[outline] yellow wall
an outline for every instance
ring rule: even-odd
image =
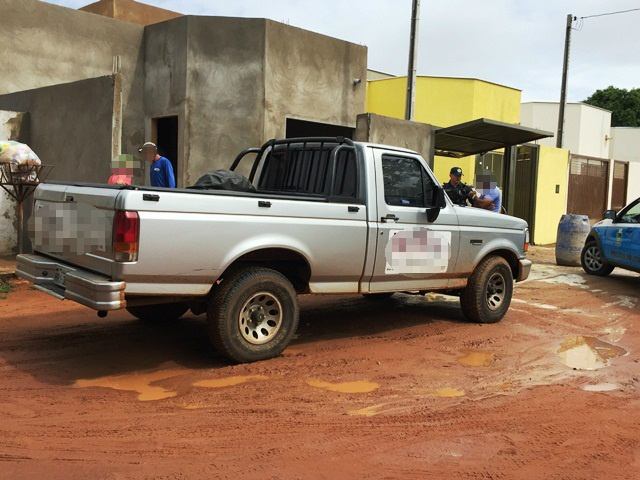
[[[416,85],[415,121],[445,127],[482,117],[509,123],[519,123],[521,93],[519,90],[475,79],[466,79],[439,77],[417,77]],[[404,119],[406,92],[406,76],[389,79],[375,80],[367,82],[367,112],[397,118]]]
[[[406,82],[406,77],[371,81],[367,82],[366,107],[368,113],[373,113],[394,118],[404,119],[405,108]]]
[[[520,119],[521,91],[477,80],[474,84],[473,119],[480,118],[487,118],[508,123],[518,124]]]
[[[434,174],[440,183],[445,183],[449,181],[450,177],[450,171],[452,167],[460,167],[463,172],[462,182],[469,184],[473,184],[475,175],[475,156],[471,156],[455,159],[457,158],[436,156],[434,159]]]
[[[416,78],[415,121],[442,127],[446,127],[480,118],[486,118],[511,123],[519,123],[521,91],[476,79],[436,77],[420,77]],[[367,112],[397,118],[404,119],[406,92],[406,77],[369,81],[367,85]],[[439,181],[443,183],[449,180],[449,171],[454,166],[462,168],[464,173],[463,182],[473,183],[475,172],[475,156],[458,159],[436,156],[434,160],[434,172]]]
[[[568,182],[567,177],[569,154],[568,150],[545,146],[539,146],[539,153],[535,215],[535,228],[532,240],[535,244],[541,245],[555,243],[557,238],[557,228],[561,217],[565,212]],[[560,186],[559,193],[555,193],[556,185]]]

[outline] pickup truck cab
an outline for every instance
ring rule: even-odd
[[[605,276],[609,274],[617,267],[640,273],[640,197],[618,212],[608,209],[604,214],[605,219],[593,226],[586,240],[581,255],[581,263],[586,273],[593,275]]]
[[[459,296],[463,313],[472,322],[498,322],[510,306],[514,282],[526,279],[532,263],[525,258],[528,243],[528,227],[524,220],[479,209],[453,205],[420,154],[401,148],[355,142],[340,137],[271,140],[259,148],[244,150],[230,166],[234,171],[244,159],[255,156],[248,177],[256,191],[199,190],[50,182],[36,188],[31,226],[34,254],[18,256],[17,274],[56,298],[73,300],[96,310],[102,317],[110,310],[126,308],[134,316],[148,321],[177,319],[189,309],[196,315],[206,312],[211,340],[219,351],[237,363],[261,360],[281,354],[294,335],[299,318],[298,294],[361,294],[370,299],[382,299],[399,292],[422,294],[433,290]]]

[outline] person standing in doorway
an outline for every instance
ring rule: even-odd
[[[151,185],[155,187],[176,188],[176,184],[172,165],[168,159],[158,154],[157,146],[151,142],[146,142],[138,151],[142,153],[144,160],[151,162],[150,175]]]

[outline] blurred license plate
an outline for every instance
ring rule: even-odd
[[[56,267],[55,273],[54,276],[54,284],[55,284],[60,287],[66,289],[66,274],[68,270],[60,268],[61,267]]]

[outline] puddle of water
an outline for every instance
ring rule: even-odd
[[[627,354],[626,350],[621,347],[610,344],[591,336],[571,336],[566,338],[560,348],[557,352],[565,365],[572,368],[582,370],[594,370],[608,365],[610,359]]]
[[[465,355],[457,359],[458,363],[468,366],[487,366],[494,362],[494,354],[484,351],[464,350],[460,352]]]
[[[610,383],[600,383],[602,384],[591,385],[585,386],[583,389],[587,391],[598,392],[604,392],[611,391],[615,390],[619,388],[618,385]]]
[[[366,393],[374,391],[381,386],[377,383],[366,380],[364,380],[349,382],[342,382],[336,383],[326,382],[315,379],[307,379],[307,384],[313,387],[326,389],[326,390],[343,393]]]
[[[378,411],[380,408],[384,406],[384,404],[378,404],[372,406],[363,408],[361,409],[348,411],[348,414],[352,415],[361,416],[373,416],[383,412]]]
[[[161,370],[155,372],[108,376],[95,379],[80,379],[75,382],[73,388],[100,387],[109,388],[117,390],[138,392],[137,399],[141,401],[150,401],[168,398],[176,396],[178,392],[167,390],[163,387],[151,385],[152,383],[171,378],[188,373],[186,370]]]
[[[245,376],[234,376],[230,377],[206,380],[199,381],[192,384],[197,387],[218,388],[230,386],[234,386],[240,384],[253,380],[265,380],[269,377],[261,375],[249,375]]]
[[[466,394],[464,392],[456,389],[450,388],[442,388],[444,389],[435,390],[434,395],[438,397],[458,397],[463,396]]]

